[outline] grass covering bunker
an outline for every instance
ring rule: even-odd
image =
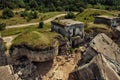
[[[10,50],[11,62],[14,62],[23,56],[25,56],[31,61],[37,62],[41,62],[48,61],[54,59],[54,57],[58,55],[59,47],[59,42],[57,38],[57,37],[61,37],[62,39],[62,36],[56,33],[47,31],[32,31],[28,32],[25,32],[17,36],[13,41],[13,43]]]
[[[32,32],[25,32],[22,34],[21,34],[13,40],[13,46],[22,45],[26,45],[32,48],[43,49],[55,47],[57,44],[58,46],[58,40],[54,37],[61,36],[58,34],[53,32],[49,32],[43,31],[45,32],[34,31],[30,31]]]

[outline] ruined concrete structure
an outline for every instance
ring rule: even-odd
[[[120,49],[117,44],[112,41],[109,37],[102,33],[100,34],[98,34],[89,44],[89,46],[83,54],[82,57],[82,59],[78,64],[80,67],[72,73],[71,73],[70,77],[74,79],[71,80],[87,80],[85,79],[90,80],[120,80],[120,75],[119,77],[120,71]]]
[[[69,78],[71,78],[68,80],[120,80],[120,79],[119,75],[115,72],[107,60],[103,55],[99,54],[100,55],[95,56],[90,63],[87,64],[81,67],[80,67],[71,73]]]
[[[116,26],[120,25],[120,18],[118,17],[105,16],[99,16],[95,17],[94,23],[97,24],[105,24],[112,27],[116,27]]]
[[[0,66],[7,64],[6,63],[6,58],[4,53],[3,42],[2,38],[0,38]]]
[[[52,26],[51,24],[51,30],[59,33],[62,34],[62,35],[67,37],[73,47],[81,43],[84,38],[84,24],[82,22],[76,21],[69,19],[65,19],[63,20],[55,20],[51,22]]]
[[[39,50],[31,49],[25,46],[21,46],[23,45],[20,46],[16,47],[18,46],[13,47],[13,48],[10,53],[12,60],[12,62],[17,61],[15,60],[19,59],[23,57],[27,57],[30,61],[38,62],[42,62],[46,61],[51,60],[56,56],[58,55],[58,47],[59,45],[54,46],[54,48],[52,48],[45,50],[47,49],[43,50]]]

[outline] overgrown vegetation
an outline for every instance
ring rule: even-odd
[[[27,10],[31,9],[34,10],[38,10],[42,12],[55,11],[80,11],[85,8],[93,8],[100,9],[115,10],[120,10],[120,0],[0,0],[0,9],[7,8],[7,7],[12,9],[17,8],[26,8]]]
[[[8,36],[15,35],[26,32],[27,31],[44,31],[42,32],[47,31],[50,29],[50,24],[46,24],[43,26],[44,27],[40,29],[39,30],[38,25],[31,26],[19,28],[14,28],[8,29],[1,31],[0,31],[2,36],[5,37],[3,36]]]
[[[8,19],[14,16],[14,14],[12,10],[8,8],[5,8],[2,13],[2,18],[7,19]]]
[[[52,47],[56,45],[55,42],[58,41],[54,38],[59,35],[59,34],[51,32],[46,31],[46,32],[31,31],[29,32],[30,31],[26,32],[20,35],[13,40],[13,45],[20,45],[24,44],[29,46],[33,48],[35,48],[36,47],[42,49],[40,48],[44,49],[50,47]]]
[[[0,18],[0,22],[2,23],[6,23],[7,27],[9,25],[10,26],[11,25],[24,24],[30,22],[31,23],[36,22],[40,22],[41,20],[45,20],[52,17],[62,13],[64,12],[51,12],[41,13],[37,11],[33,11],[29,10],[27,11],[22,11],[18,12],[20,11],[16,12],[14,10],[14,17],[10,18],[11,19],[6,19]]]
[[[97,9],[86,9],[86,10],[81,13],[80,13],[76,16],[75,20],[78,20],[86,23],[89,22],[94,22],[94,18],[95,16],[104,15],[113,16],[117,16],[119,15],[109,12],[111,11]]]
[[[39,21],[39,25],[38,28],[43,28],[44,26],[44,22],[42,20],[40,23]]]
[[[0,31],[5,29],[6,28],[6,24],[4,23],[0,23]]]
[[[75,14],[72,12],[68,12],[66,16],[64,17],[67,19],[71,19],[75,18]]]

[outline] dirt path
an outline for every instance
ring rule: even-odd
[[[6,42],[6,46],[9,48],[11,46],[12,42],[12,40],[17,36],[15,35],[13,36],[3,37],[4,42]]]
[[[14,35],[14,36],[3,37],[4,42],[6,43],[7,51],[5,52],[6,56],[9,56],[9,51],[10,47],[12,44],[13,39],[18,35]]]
[[[30,23],[17,25],[9,26],[5,27],[8,29],[9,28],[13,28],[26,27],[32,25],[36,25],[40,23],[38,22],[34,22],[36,23]],[[55,16],[44,21],[44,23],[48,23],[55,19],[55,18],[65,16],[67,14],[60,14],[56,16]]]

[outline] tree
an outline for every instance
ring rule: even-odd
[[[42,20],[39,24],[38,28],[43,28],[44,24],[44,22]]]
[[[30,8],[34,8],[37,9],[38,7],[38,5],[36,1],[35,0],[31,0],[30,5],[29,3],[30,7]]]
[[[5,19],[6,19],[10,18],[14,16],[14,14],[12,10],[8,8],[5,8],[2,13],[2,17]]]
[[[34,20],[35,19],[38,18],[38,14],[37,11],[32,12],[32,16]]]
[[[75,14],[72,12],[68,12],[66,16],[65,17],[66,19],[70,19],[75,18]]]
[[[5,23],[0,23],[0,31],[5,29],[6,25]]]

